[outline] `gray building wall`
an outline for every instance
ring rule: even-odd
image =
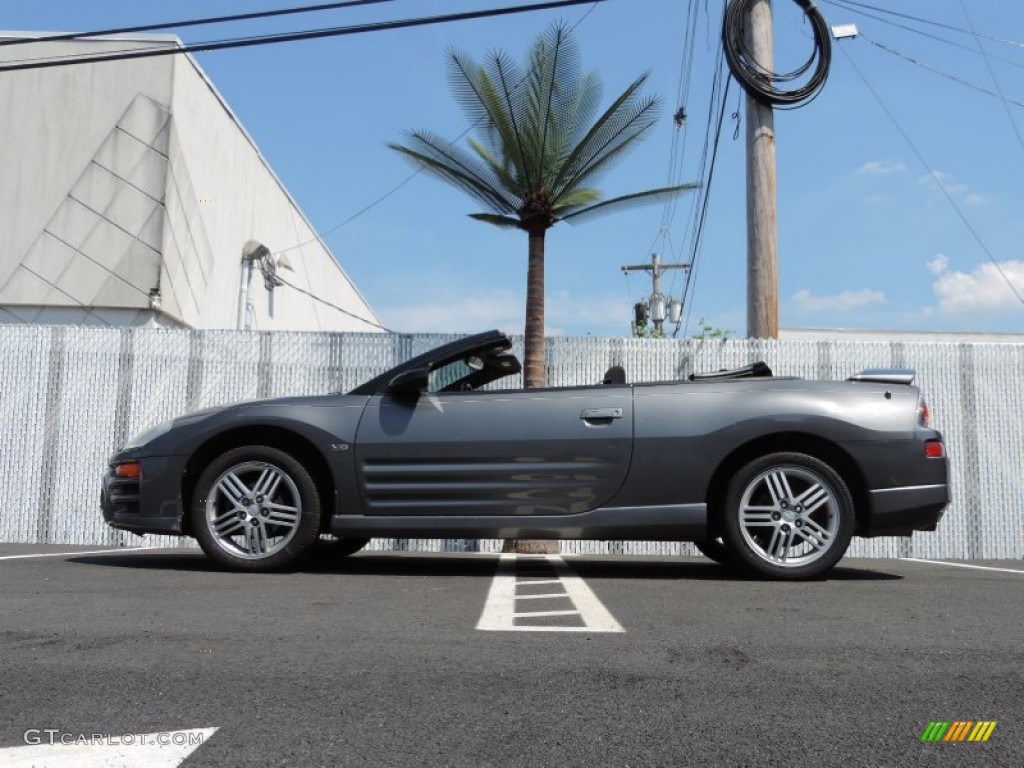
[[[378,319],[313,229],[233,113],[191,56],[179,55],[5,73],[1,79],[0,206],[0,322],[186,326],[196,328],[234,328],[238,325],[243,254],[262,244],[272,253],[285,250],[292,269],[279,272],[284,279],[371,322]],[[378,331],[285,285],[268,292],[257,272],[244,316],[247,327],[265,330]],[[0,48],[0,60],[178,44],[175,37],[157,36],[145,38],[112,38]]]

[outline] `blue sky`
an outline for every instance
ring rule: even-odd
[[[780,321],[782,326],[1024,332],[1024,309],[991,261],[1024,292],[1024,109],[959,84],[874,47],[870,39],[987,90],[997,90],[983,57],[823,2],[829,24],[856,22],[863,37],[836,44],[829,80],[819,98],[805,108],[776,113],[779,196]],[[452,45],[479,58],[496,47],[522,58],[533,39],[558,18],[574,23],[585,67],[602,75],[606,103],[640,73],[650,72],[648,89],[664,98],[662,120],[646,141],[601,183],[608,197],[667,183],[687,4],[678,0],[611,0],[597,5],[405,30],[196,55],[312,222],[325,233],[407,178],[411,167],[385,146],[411,128],[426,128],[454,138],[467,127],[445,81],[444,53]],[[324,238],[386,326],[403,331],[473,331],[493,327],[521,333],[526,271],[526,235],[473,221],[474,200],[421,174],[374,208]],[[547,322],[549,334],[628,335],[632,303],[650,293],[650,281],[638,273],[626,278],[618,267],[647,260],[654,249],[667,260],[688,260],[691,195],[681,200],[671,226],[665,229],[662,206],[608,215],[576,226],[561,223],[549,232],[547,251]],[[739,88],[733,83],[689,312],[691,334],[698,320],[745,334],[745,211],[743,134],[732,140]],[[295,0],[147,3],[112,0],[8,0],[1,23],[8,29],[72,31],[299,5]],[[400,0],[366,8],[179,31],[187,42],[515,4],[458,0]],[[1004,97],[1024,103],[1024,3],[968,2],[972,24],[980,32],[1018,42],[983,41]],[[694,180],[705,130],[708,92],[719,37],[721,0],[694,0],[700,14],[688,99],[683,181]],[[811,42],[794,4],[775,0],[776,54],[780,66],[801,61]],[[968,27],[961,0],[906,0],[898,4],[866,1],[953,26]],[[849,63],[854,60],[929,166],[923,166]],[[910,26],[973,48],[973,37],[904,20]],[[937,186],[941,182],[990,253],[990,258]],[[664,282],[677,296],[682,290],[681,272]]]

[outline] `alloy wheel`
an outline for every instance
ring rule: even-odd
[[[296,535],[302,515],[302,500],[296,483],[285,471],[269,463],[261,461],[246,461],[231,466],[217,477],[206,496],[204,509],[207,525],[217,547],[233,557],[251,560],[259,560],[273,556],[287,546]]]
[[[796,466],[772,466],[757,475],[745,486],[739,502],[739,529],[745,543],[759,559],[776,567],[799,568],[814,563],[827,555],[838,539],[841,515],[837,493],[827,480],[807,468]]]

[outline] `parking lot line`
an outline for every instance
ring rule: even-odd
[[[574,574],[564,560],[559,555],[527,556],[502,554],[476,629],[488,631],[574,632],[623,632],[624,630],[592,591],[582,578]],[[543,611],[516,611],[516,605],[519,600],[553,599],[567,599],[573,604],[573,609]],[[562,591],[539,594],[517,594],[517,586],[527,587],[540,583],[561,585]],[[575,618],[577,623],[519,624],[516,619],[545,619],[558,617]],[[535,578],[527,574],[542,574],[547,577],[553,572],[558,578]]]
[[[564,591],[559,593],[533,595],[517,595],[515,598],[519,600],[534,599],[562,598],[568,596]]]
[[[955,567],[1001,572],[1015,573],[1024,575],[1024,569],[1017,569],[1003,568],[988,566],[983,566],[961,563],[955,563],[943,561],[915,558],[899,558],[902,560],[912,562],[943,565]]]
[[[135,547],[133,548],[122,548],[101,550],[47,553],[42,553],[11,555],[0,556],[0,560],[26,559],[31,558],[54,557],[82,555],[109,554],[155,549],[151,547]]]

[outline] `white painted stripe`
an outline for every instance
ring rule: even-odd
[[[515,567],[517,556],[513,554],[502,554],[477,626],[477,630],[500,631],[573,632],[623,632],[624,630],[580,577],[573,573],[559,555],[531,556],[532,559],[544,558],[558,576],[558,580],[566,590],[565,594],[516,595],[517,580]],[[570,598],[576,610],[527,613],[516,613],[516,600],[555,598]],[[567,615],[578,614],[585,626],[532,626],[516,625],[516,616]]]
[[[537,632],[576,632],[599,633],[612,633],[625,631],[620,629],[595,628],[587,626],[545,626],[541,625],[535,626],[529,626],[517,625],[512,628],[514,631]]]
[[[560,558],[552,555],[552,562],[555,566],[575,606],[580,612],[587,627],[595,631],[616,632],[624,632],[622,627],[600,601],[583,579],[571,571],[570,567]]]
[[[68,552],[10,555],[0,556],[0,560],[26,559],[31,558],[54,557],[81,555],[108,554],[148,550],[156,551],[160,548],[150,547],[137,547],[133,548],[123,548],[103,550]]]
[[[513,615],[517,618],[550,616],[574,615],[578,615],[580,613],[575,610],[554,610],[551,611],[520,612]]]
[[[496,573],[492,581],[484,607],[476,629],[491,631],[512,631],[516,629],[514,622],[515,584],[514,566],[515,554],[502,554],[499,558]]]
[[[536,599],[561,598],[569,597],[568,592],[563,592],[557,593],[531,595],[516,595],[515,599],[519,600]]]
[[[998,572],[1015,573],[1024,575],[1024,570],[975,565],[971,564],[957,563],[916,558],[899,558],[903,561],[943,565],[962,568],[975,569]]]
[[[517,580],[517,585],[522,586],[536,585],[559,584],[561,583],[561,579],[525,580],[521,578]]]

